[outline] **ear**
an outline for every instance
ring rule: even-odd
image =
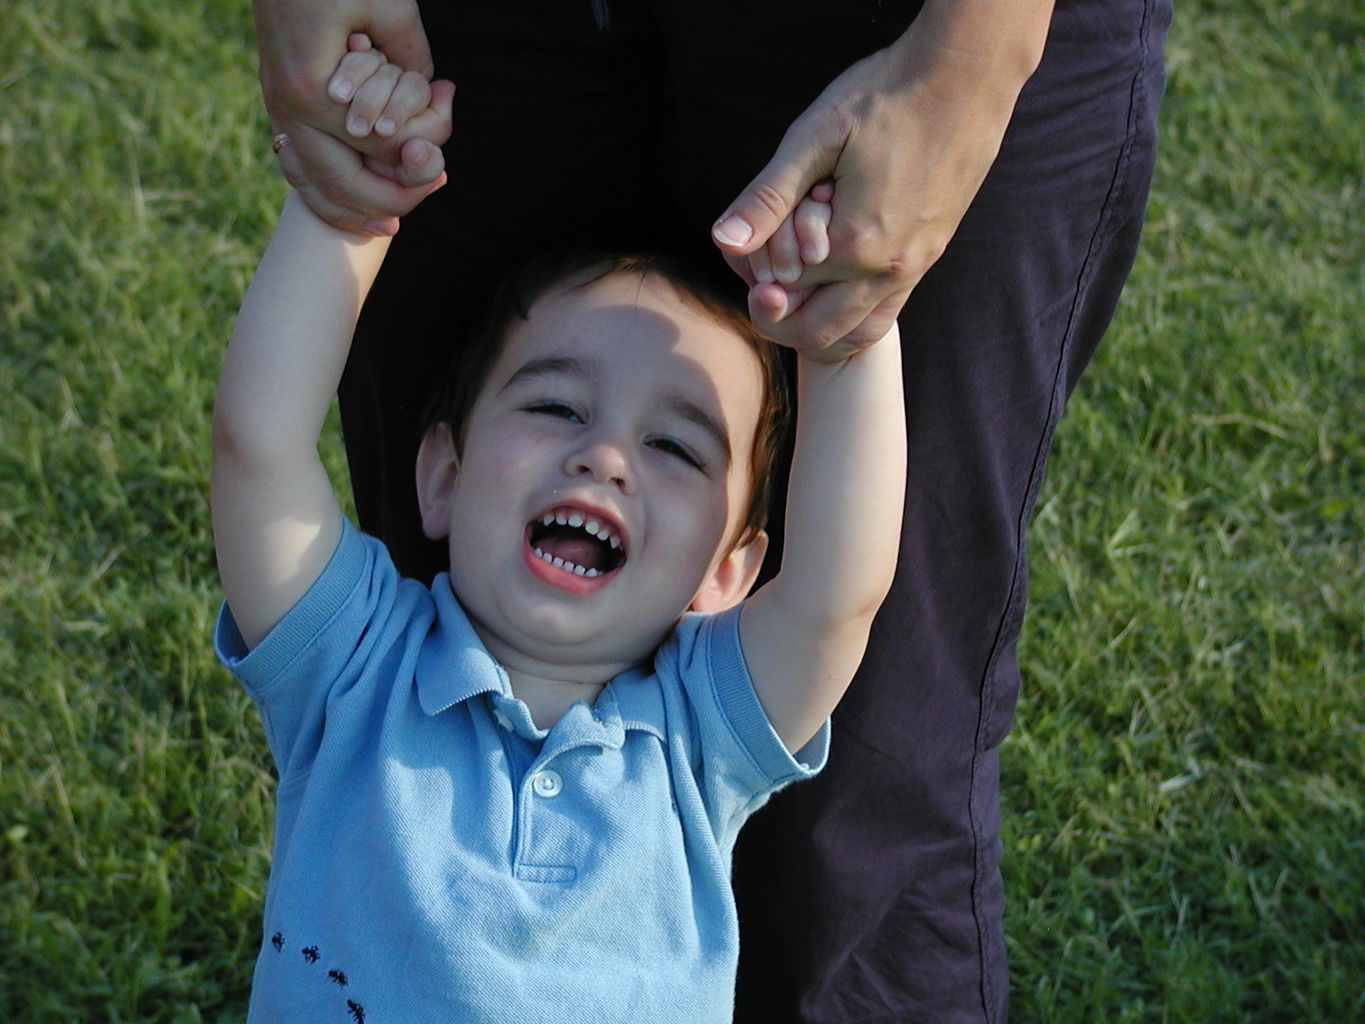
[[[416,484],[423,532],[430,540],[438,540],[449,535],[451,502],[458,473],[459,461],[451,431],[447,425],[441,423],[427,431],[421,443],[416,462]]]
[[[719,561],[705,580],[689,606],[692,611],[714,613],[733,607],[747,596],[761,570],[769,541],[766,532],[761,531],[745,545],[735,547]]]

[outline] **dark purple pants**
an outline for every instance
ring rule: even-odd
[[[836,715],[830,765],[819,778],[783,793],[746,828],[735,862],[743,941],[737,1019],[746,1023],[1004,1021],[1006,995],[997,751],[1011,720],[1019,683],[1015,652],[1025,595],[1024,534],[1058,416],[1108,323],[1137,246],[1152,166],[1169,0],[1059,0],[1043,64],[1024,91],[998,161],[944,256],[917,287],[901,317],[910,450],[904,538],[896,584],[877,621],[864,665]],[[343,422],[361,525],[388,541],[404,571],[424,578],[443,567],[444,549],[420,536],[412,479],[418,420],[429,383],[445,366],[462,311],[477,307],[505,265],[568,239],[695,251],[716,260],[708,226],[770,157],[787,126],[846,65],[899,35],[918,4],[861,0],[610,0],[608,27],[598,30],[591,0],[427,0],[422,11],[441,75],[457,82],[454,134],[446,149],[451,182],[406,220],[364,313],[341,390]]]

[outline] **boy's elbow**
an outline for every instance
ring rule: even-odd
[[[277,417],[260,415],[257,411],[220,400],[215,406],[211,423],[211,450],[215,467],[231,466],[246,470],[266,470],[295,463],[302,454],[315,450],[315,443],[304,448],[293,431]]]

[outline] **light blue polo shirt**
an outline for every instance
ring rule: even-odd
[[[485,651],[442,575],[430,589],[399,577],[383,545],[348,526],[323,576],[250,654],[225,607],[215,635],[216,651],[256,700],[280,775],[274,852],[249,1022],[605,1024],[715,1024],[731,1020],[738,937],[730,880],[731,853],[740,826],[778,787],[817,772],[826,757],[828,726],[793,759],[770,726],[750,682],[738,641],[738,609],[715,616],[686,615],[651,666],[613,678],[592,706],[577,703],[547,732],[535,728],[526,705],[512,696],[505,673]]]

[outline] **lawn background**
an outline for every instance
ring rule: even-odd
[[[1289,0],[1182,0],[1171,37],[1162,152],[1143,250],[1111,334],[1061,427],[1032,537],[1031,609],[1023,642],[1025,688],[1003,761],[1014,1021],[1349,1021],[1365,1019],[1365,735],[1362,728],[1365,251],[1361,218],[1365,154],[1365,6]],[[213,378],[234,310],[282,195],[257,97],[249,13],[243,0],[3,0],[0,28],[0,1021],[240,1021],[258,936],[273,782],[256,713],[211,657],[208,640],[217,600],[206,511],[207,428]]]

